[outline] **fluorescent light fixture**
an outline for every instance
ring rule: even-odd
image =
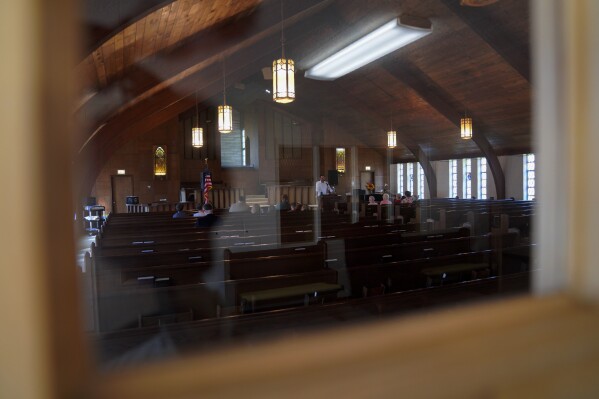
[[[390,53],[432,32],[432,25],[429,20],[405,15],[392,20],[314,66],[305,72],[305,77],[320,80],[334,80]]]

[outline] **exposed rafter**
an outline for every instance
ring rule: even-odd
[[[422,71],[408,61],[402,61],[399,68],[397,62],[393,66],[388,63],[383,66],[390,74],[411,88],[434,109],[459,128],[461,115],[459,109],[464,109],[465,107],[461,105],[457,110],[453,104],[458,104],[458,101],[432,80]],[[473,140],[479,148],[487,160],[495,181],[497,198],[505,198],[505,177],[501,165],[495,152],[485,136],[484,132],[489,129],[484,124],[482,120],[474,115],[470,115],[473,119],[477,130],[473,136]]]
[[[113,81],[103,90],[93,96],[89,96],[87,101],[78,112],[86,115],[92,131],[105,120],[113,118],[135,106],[168,90],[178,91],[184,97],[198,89],[189,87],[190,78],[194,75],[204,74],[216,64],[219,64],[222,54],[239,55],[237,63],[228,63],[238,68],[248,65],[259,57],[271,54],[279,45],[280,10],[276,7],[276,11],[261,14],[260,18],[247,17],[234,25],[228,25],[216,31],[200,35],[182,47],[172,51],[164,57],[158,56],[132,71],[124,77]],[[306,18],[321,12],[330,4],[332,0],[308,0],[289,10],[285,23],[291,27]],[[215,76],[216,81],[222,79],[220,74]],[[243,33],[243,40],[239,40],[240,33]]]
[[[427,155],[417,143],[409,137],[405,135],[400,131],[398,133],[398,141],[406,147],[414,156],[417,161],[421,164],[429,186],[429,191],[431,198],[437,197],[437,182],[434,170]],[[360,113],[377,124],[383,132],[388,128],[388,121],[382,116],[365,105],[364,102],[354,96],[338,84],[333,82],[329,84],[335,86],[333,90],[338,96],[340,101],[348,107]]]
[[[504,30],[492,17],[486,8],[476,7],[466,7],[460,6],[459,2],[455,0],[442,0],[440,1],[458,17],[474,32],[479,36],[498,54],[510,65],[525,79],[530,83],[530,70],[529,55],[520,51],[514,49],[515,38],[510,37],[509,33]]]

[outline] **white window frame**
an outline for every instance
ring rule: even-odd
[[[536,158],[534,154],[530,153],[531,154],[523,154],[523,200],[531,200],[535,199],[536,193]]]
[[[420,199],[424,199],[425,197],[425,191],[424,186],[425,188],[424,182],[425,178],[424,171],[420,163],[417,164],[418,172],[418,195]]]
[[[449,197],[452,198],[456,197],[458,194],[458,187],[457,164],[457,160],[455,159],[451,159],[453,160],[449,160]]]
[[[406,164],[397,164],[397,180],[398,184],[397,185],[398,189],[398,193],[403,194],[405,185],[404,182],[404,178],[405,174],[404,171],[404,165]]]
[[[463,171],[463,188],[464,198],[469,199],[472,197],[472,161],[470,158],[462,159]]]
[[[407,171],[406,175],[407,181],[407,188],[406,190],[410,191],[413,195],[414,191],[414,164],[412,163],[408,163],[407,166]]]
[[[488,169],[487,160],[484,156],[478,159],[478,199],[487,199],[488,191],[487,192],[488,176]]]

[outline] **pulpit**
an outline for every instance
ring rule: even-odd
[[[322,195],[318,198],[319,202],[319,205],[322,210],[326,212],[331,212],[333,211],[335,207],[335,203],[340,201],[341,200],[341,196],[336,194],[329,194],[327,195]]]

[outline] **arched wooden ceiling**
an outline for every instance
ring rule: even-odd
[[[529,24],[528,2],[520,0],[501,0],[486,7],[461,7],[458,0],[301,0],[284,0],[286,53],[296,60],[297,100],[285,108],[319,125],[326,118],[360,141],[376,148],[385,148],[384,131],[392,124],[398,132],[401,144],[394,152],[394,160],[435,159],[488,155],[493,156],[527,152],[531,150],[530,119]],[[116,148],[129,139],[173,118],[193,106],[195,92],[205,104],[216,104],[222,95],[222,59],[226,57],[228,96],[233,104],[240,106],[256,100],[269,100],[265,90],[272,82],[264,80],[261,70],[280,54],[281,4],[279,0],[183,0],[170,2],[150,2],[137,18],[128,16],[129,24],[116,17],[105,38],[94,38],[100,44],[86,53],[76,71],[83,85],[77,114],[82,122],[77,144],[80,158],[93,163],[85,178],[93,181],[99,170]],[[433,24],[432,34],[333,82],[315,81],[303,78],[303,72],[320,60],[401,13],[429,18]],[[476,141],[460,140],[457,125],[465,110],[474,118]],[[101,0],[85,0],[94,4]],[[88,26],[88,31],[99,31]]]

